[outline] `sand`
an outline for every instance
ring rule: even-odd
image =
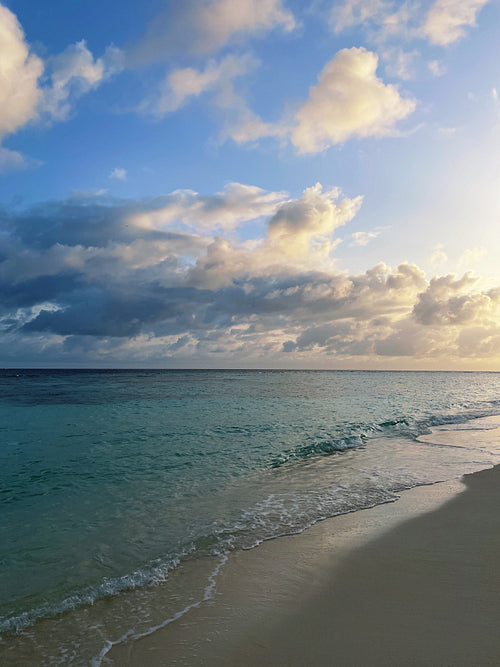
[[[331,666],[400,665],[465,666],[500,665],[500,467],[464,476],[463,483],[451,482],[405,491],[397,502],[323,521],[300,535],[270,541],[252,550],[233,554],[218,579],[216,598],[170,625],[141,640],[115,646],[106,657],[118,665],[295,666]]]
[[[325,665],[500,665],[500,492],[500,469],[482,472],[466,478],[467,491],[437,511],[409,522],[358,549],[340,566],[321,592],[311,596],[287,622],[277,624],[271,633],[262,636],[270,650],[264,652],[254,645],[245,653],[246,664]]]

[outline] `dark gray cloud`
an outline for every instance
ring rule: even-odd
[[[18,308],[24,308],[33,306],[48,301],[56,300],[65,302],[67,299],[71,299],[73,295],[80,285],[77,275],[60,275],[41,276],[37,278],[15,283],[4,281],[0,282],[0,299],[1,309]]]
[[[137,226],[134,222],[134,216],[150,214],[171,207],[180,208],[179,198],[174,195],[146,199],[139,202],[115,199],[106,195],[76,196],[64,201],[48,202],[37,205],[18,215],[0,212],[0,222],[13,238],[17,238],[28,247],[34,249],[46,249],[56,244],[71,246],[82,245],[86,247],[103,247],[112,242],[130,242],[138,238],[152,241],[159,240],[168,240],[179,243],[186,239],[186,235],[179,232]],[[179,209],[178,220],[182,221],[182,211]]]
[[[161,330],[163,334],[184,332],[199,326],[197,309],[210,297],[206,292],[192,288],[163,288],[151,282],[141,290],[130,290],[112,291],[102,287],[96,287],[83,290],[76,290],[67,296],[68,304],[56,311],[42,309],[36,317],[21,327],[25,331],[49,332],[65,336],[72,335],[131,337],[140,333],[156,323],[162,323]]]
[[[362,274],[349,276],[326,267],[324,254],[315,255],[309,244],[305,253],[290,257],[274,239],[278,227],[286,230],[286,238],[293,247],[297,236],[318,228],[323,235],[325,208],[317,205],[318,222],[314,220],[311,206],[278,204],[283,210],[269,217],[268,233],[262,238],[243,243],[231,239],[178,230],[186,210],[174,195],[140,202],[115,200],[98,197],[74,197],[66,201],[43,204],[19,213],[0,211],[0,336],[4,363],[45,363],[48,359],[57,364],[140,364],[156,358],[163,363],[205,364],[238,363],[265,358],[286,365],[323,355],[343,359],[393,358],[478,357],[478,350],[487,357],[496,354],[499,327],[495,309],[500,301],[500,289],[479,290],[472,275],[439,277],[428,281],[420,268],[405,263],[394,269],[380,264]],[[234,189],[242,198],[230,204],[193,195],[200,215],[232,215],[246,207],[249,216],[254,215],[247,201],[251,188]],[[156,216],[165,214],[171,223],[158,226]],[[312,193],[316,201],[324,195],[318,189]],[[267,193],[253,192],[262,202]],[[330,216],[334,206],[325,211]]]

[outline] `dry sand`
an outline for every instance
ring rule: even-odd
[[[118,665],[295,666],[327,666],[404,665],[465,666],[500,665],[500,467],[465,476],[462,482],[450,482],[406,491],[398,502],[324,521],[298,536],[270,541],[253,550],[233,554],[220,576],[215,600],[191,612],[178,621],[141,640],[115,646],[108,655]]]

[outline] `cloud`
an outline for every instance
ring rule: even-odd
[[[390,42],[403,41],[405,48],[410,41],[420,37],[420,26],[421,20],[419,3],[405,2],[397,4],[391,1],[377,0],[344,0],[343,4],[334,2],[329,14],[328,19],[332,31],[337,34],[345,30],[356,28],[361,28],[365,34],[369,43],[373,43],[379,47]]]
[[[5,217],[2,225],[6,233],[0,253],[0,282],[4,303],[27,307],[42,303],[51,305],[37,313],[32,323],[22,323],[26,331],[41,330],[67,336],[71,322],[75,323],[75,335],[131,335],[153,321],[165,319],[165,310],[158,302],[172,301],[172,290],[182,290],[177,294],[203,295],[206,287],[215,284],[213,271],[217,268],[226,286],[248,274],[265,275],[282,262],[293,271],[294,262],[290,260],[291,248],[296,244],[306,253],[315,249],[309,245],[314,239],[325,238],[354,214],[358,204],[339,199],[339,191],[323,193],[320,186],[306,190],[302,198],[283,203],[283,196],[265,192],[255,187],[232,184],[221,194],[199,200],[196,215],[248,220],[272,210],[277,211],[269,219],[267,236],[258,241],[239,244],[145,225],[137,209],[145,216],[151,211],[152,202],[135,203],[109,199],[77,199],[35,207],[24,213]],[[138,306],[142,302],[148,305],[149,316]],[[123,330],[118,326],[119,312],[124,320]]]
[[[476,15],[490,0],[436,0],[428,12],[425,23],[423,27],[423,33],[429,40],[433,44],[444,46],[454,43],[466,34],[466,28],[472,26],[476,26]]]
[[[351,246],[366,246],[372,240],[378,237],[381,233],[382,229],[378,229],[368,232],[364,231],[354,232],[352,235],[352,239]]]
[[[444,250],[443,244],[438,244],[434,249],[430,259],[431,264],[436,265],[445,264],[448,260],[448,256]]]
[[[5,138],[30,122],[39,120],[62,121],[68,118],[77,99],[123,69],[123,53],[114,46],[109,46],[102,58],[95,59],[83,41],[70,46],[59,55],[48,57],[45,62],[35,54],[31,53],[23,31],[16,16],[0,3],[0,172],[38,165],[39,161],[3,147],[1,143]]]
[[[232,91],[232,82],[234,78],[242,76],[252,69],[257,65],[257,61],[249,55],[243,56],[228,55],[219,62],[209,60],[204,69],[200,70],[190,67],[172,70],[166,77],[159,88],[151,95],[143,100],[137,109],[141,112],[150,114],[160,117],[168,113],[176,111],[185,105],[191,98],[196,98],[205,93],[218,91],[220,97],[229,86]]]
[[[467,249],[463,252],[459,258],[458,263],[459,266],[469,269],[471,264],[473,265],[477,264],[485,257],[486,253],[485,248],[475,248]]]
[[[10,150],[0,145],[0,173],[4,173],[9,171],[26,169],[32,161],[28,158],[27,158],[17,151]]]
[[[258,141],[259,139],[271,137],[284,140],[288,137],[289,127],[285,124],[280,122],[274,123],[266,122],[250,109],[244,97],[234,89],[232,80],[227,80],[224,85],[219,87],[213,99],[214,104],[223,116],[224,120],[224,128],[220,136],[223,141],[229,138],[239,144]]]
[[[476,26],[476,15],[490,0],[436,0],[426,12],[425,4],[414,2],[405,2],[397,4],[380,0],[345,0],[341,3],[334,2],[328,17],[331,29],[335,34],[357,27],[363,30],[369,42],[379,46],[397,40],[404,40],[405,47],[411,40],[426,39],[439,46],[448,46],[465,36],[467,27]],[[428,65],[436,76],[442,76],[442,67],[437,60]]]
[[[160,60],[166,56],[175,52],[188,53],[195,55],[204,55],[215,52],[236,39],[258,35],[279,27],[287,33],[295,28],[294,16],[283,6],[282,0],[240,0],[236,3],[232,0],[185,0],[172,11],[172,7],[155,18],[146,36],[136,47],[130,55],[131,62],[148,62]]]
[[[396,85],[384,84],[376,75],[378,60],[377,55],[363,48],[352,48],[339,51],[318,76],[318,84],[310,89],[309,99],[296,114],[296,125],[292,132],[292,141],[300,153],[316,153],[354,137],[380,137],[394,134],[397,121],[404,119],[415,109],[415,100],[401,96]]]
[[[247,107],[245,102],[241,99],[241,104],[235,104],[233,108],[233,121],[226,121],[225,127],[222,133],[222,139],[229,138],[239,144],[254,142],[266,138],[285,139],[289,133],[289,129],[278,123],[269,123],[264,121]]]
[[[279,204],[288,198],[285,192],[268,192],[258,187],[237,183],[228,183],[222,191],[210,196],[203,196],[192,190],[177,190],[168,195],[150,200],[139,212],[131,214],[129,219],[131,223],[145,229],[164,229],[174,224],[180,224],[192,229],[201,230],[232,230],[238,225],[273,213]]]
[[[21,27],[15,15],[5,7],[0,4],[0,69],[2,86],[0,86],[0,137],[11,134],[37,116],[37,106],[41,93],[38,85],[38,81],[43,71],[43,64],[40,58],[30,52]]]
[[[1,225],[10,238],[15,238],[28,248],[43,252],[56,245],[95,249],[109,246],[114,243],[122,244],[126,247],[140,239],[156,242],[162,239],[179,239],[193,236],[168,228],[163,230],[161,225],[146,225],[139,216],[154,212],[167,201],[171,201],[169,196],[144,200],[139,202],[118,199],[108,196],[105,191],[94,193],[76,193],[68,200],[42,203],[14,216],[6,214],[0,220]],[[170,221],[172,225],[178,220],[173,215]]]
[[[126,169],[117,167],[110,172],[109,178],[124,181],[127,179],[127,173]]]
[[[211,103],[223,117],[223,129],[220,136],[221,140],[231,139],[238,144],[254,142],[264,138],[273,138],[284,142],[291,140],[301,153],[318,152],[352,137],[384,136],[396,134],[395,123],[410,114],[415,109],[415,101],[401,96],[396,86],[383,83],[376,75],[378,56],[362,48],[340,50],[320,73],[318,85],[310,89],[310,98],[297,112],[293,122],[285,119],[275,122],[267,122],[250,109],[244,96],[235,89],[235,79],[243,76],[258,65],[257,60],[248,54],[240,56],[229,55],[219,61],[211,60],[201,69],[190,67],[172,70],[157,89],[140,103],[137,111],[159,117],[177,111],[191,100],[208,94]],[[409,75],[409,64],[414,55],[400,52],[397,67],[398,76],[405,78]]]
[[[427,277],[418,266],[404,263],[394,268],[381,263],[363,273],[352,275],[336,270],[333,254],[338,229],[355,216],[362,198],[344,198],[337,188],[309,187],[297,198],[241,184],[229,184],[223,191],[207,197],[188,190],[142,201],[114,199],[108,195],[73,197],[63,202],[47,202],[21,212],[0,211],[0,338],[4,363],[78,363],[102,365],[187,364],[201,365],[270,363],[277,365],[324,363],[370,366],[381,358],[401,367],[418,363],[448,365],[486,359],[500,366],[498,353],[500,288],[482,289],[473,275]],[[257,238],[239,240],[234,226],[261,217],[266,230]],[[230,235],[211,236],[210,227],[225,233],[226,226]]]
[[[353,218],[361,205],[362,197],[340,199],[340,190],[336,188],[324,191],[319,183],[314,186],[306,189],[300,198],[284,202],[275,207],[275,213],[269,218],[265,237],[241,243],[234,243],[217,236],[208,247],[206,256],[200,257],[189,274],[190,285],[206,285],[212,288],[230,285],[235,279],[248,274],[250,265],[254,276],[287,275],[292,271],[326,270],[333,268],[331,254],[339,241],[333,237],[335,230]]]
[[[404,319],[396,324],[390,334],[375,340],[373,351],[378,356],[384,357],[421,358],[433,359],[437,357],[443,360],[459,356],[456,347],[456,334],[439,328],[422,327],[408,319]]]
[[[482,326],[469,327],[462,329],[457,339],[458,353],[465,358],[487,358],[495,356],[500,348],[500,328],[497,324],[496,325]]]
[[[50,83],[44,87],[42,99],[39,106],[40,112],[48,115],[52,120],[61,121],[67,120],[72,110],[75,101],[83,95],[96,88],[103,82],[123,70],[123,54],[121,50],[111,45],[106,50],[102,57],[96,59],[87,47],[85,40],[81,41],[69,46],[61,53],[48,59],[47,66],[51,72],[49,79]]]
[[[246,100],[235,88],[235,80],[257,67],[258,61],[250,54],[239,56],[229,55],[218,62],[210,59],[203,70],[190,67],[172,70],[157,89],[140,103],[137,110],[142,113],[160,117],[178,110],[195,98],[208,94],[211,105],[222,115],[224,126],[219,139],[223,141],[229,138],[239,144],[256,141],[265,137],[285,138],[289,132],[289,128],[279,123],[269,123],[264,121],[248,107]]]
[[[434,76],[438,77],[442,76],[446,73],[447,69],[445,64],[438,60],[432,60],[427,63],[428,68]]]
[[[31,121],[37,118],[37,107],[41,97],[39,81],[44,69],[42,60],[30,51],[21,27],[15,15],[1,4],[0,7],[0,143],[8,135],[13,133]],[[25,159],[20,153],[0,147],[0,167],[4,170],[11,168],[21,168],[25,166]]]
[[[331,27],[335,33],[339,33],[346,29],[365,24],[371,20],[382,19],[389,11],[390,5],[382,0],[347,0],[342,4],[334,4],[331,10],[329,19]]]
[[[439,134],[444,137],[451,137],[455,136],[458,130],[454,127],[439,127],[438,130]]]
[[[323,254],[328,255],[333,248],[331,240],[331,236],[336,229],[354,218],[362,203],[362,197],[358,197],[352,200],[345,198],[337,203],[341,191],[337,188],[323,192],[321,184],[317,184],[305,190],[300,199],[282,205],[269,221],[268,227],[267,238],[275,247],[279,247],[284,253],[290,256],[304,255],[310,251],[312,242]]]
[[[413,79],[416,75],[416,61],[419,55],[416,51],[410,52],[406,52],[400,49],[390,49],[385,51],[382,55],[385,62],[385,67],[386,73],[390,76],[396,77],[406,81]]]
[[[452,274],[445,276],[431,279],[426,291],[419,294],[418,300],[413,309],[413,315],[417,322],[426,325],[434,325],[469,324],[481,321],[493,315],[500,300],[500,296],[496,291],[482,292],[471,292],[471,288],[476,284],[478,279],[473,277],[471,272],[467,272],[462,278],[458,279]]]

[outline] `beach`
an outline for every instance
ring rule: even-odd
[[[111,2],[0,0],[0,667],[500,667],[500,248],[498,195],[500,106],[500,0],[126,0]]]
[[[39,371],[15,375],[4,372],[0,406],[5,446],[0,452],[4,511],[0,534],[0,664],[5,665],[167,665],[486,664],[496,653],[496,552],[496,485],[487,481],[500,463],[499,377],[495,374],[231,371],[127,372]]]
[[[113,647],[107,656],[115,664],[144,665],[354,665],[499,665],[500,648],[500,480],[500,466],[464,476],[462,482],[448,482],[406,491],[397,502],[323,521],[300,535],[271,541],[251,551],[236,553],[221,575],[215,601],[143,639]]]

